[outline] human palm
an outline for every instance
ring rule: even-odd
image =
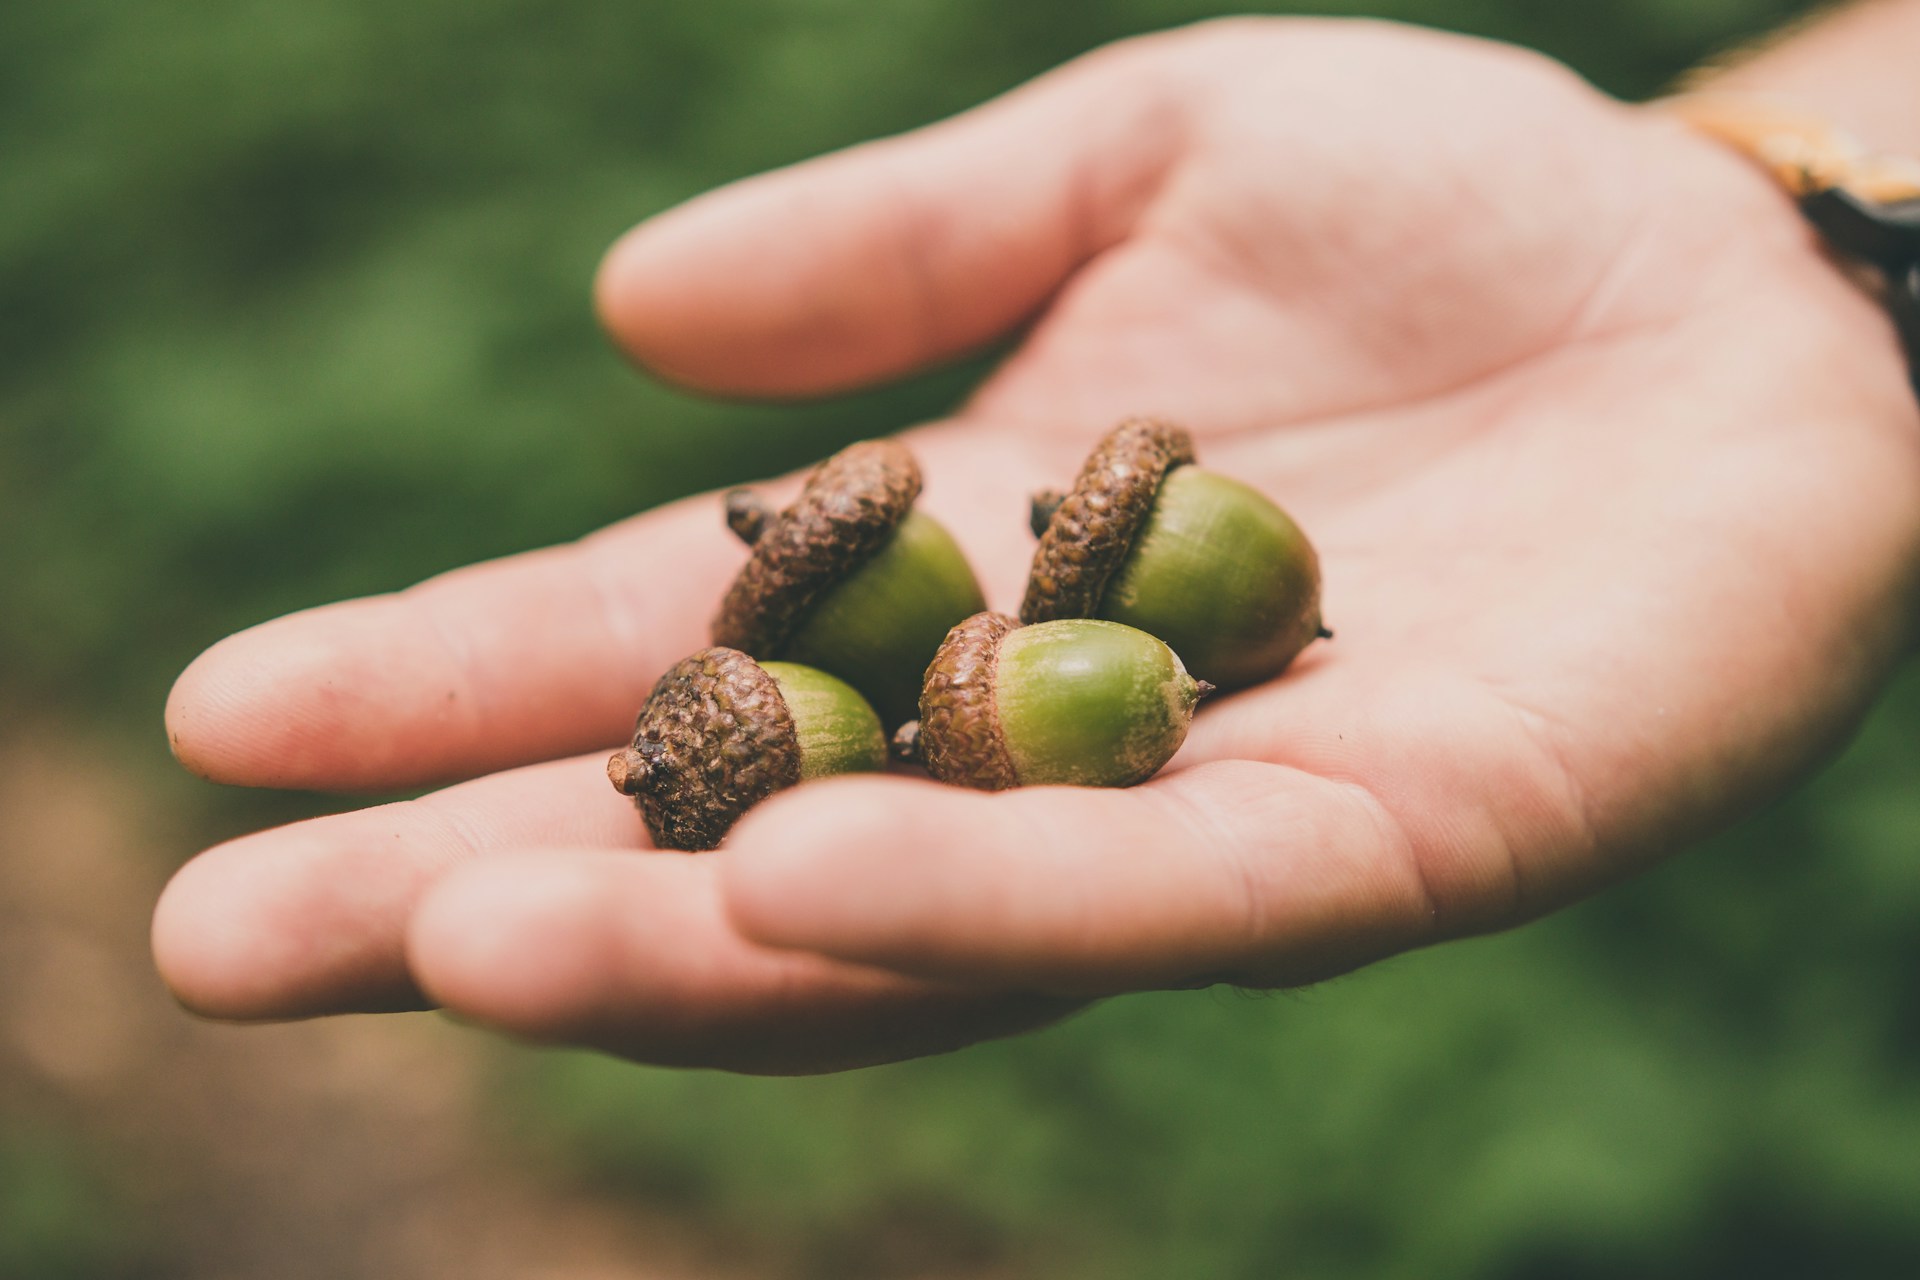
[[[1373,24],[1237,20],[1111,47],[957,121],[729,188],[643,226],[610,255],[599,293],[609,328],[642,364],[687,385],[739,394],[822,393],[901,373],[1029,326],[1017,349],[958,414],[909,434],[929,481],[923,503],[957,532],[1000,608],[1016,603],[1030,552],[1023,495],[1070,476],[1092,440],[1122,417],[1159,413],[1193,429],[1205,464],[1257,484],[1293,512],[1321,550],[1334,643],[1314,646],[1280,679],[1207,705],[1170,769],[1127,792],[1048,788],[984,795],[902,778],[833,780],[777,796],[743,820],[718,854],[636,856],[645,828],[601,773],[656,674],[692,648],[740,555],[709,496],[679,503],[564,547],[453,573],[401,594],[283,618],[219,644],[181,677],[168,716],[180,758],[221,781],[349,789],[475,778],[422,799],[294,825],[220,846],[185,867],[159,906],[154,939],[163,974],[192,1008],[241,1019],[439,1004],[505,1029],[661,1061],[774,1071],[826,1069],[924,1053],[1042,1023],[1099,994],[1222,980],[1261,986],[1312,981],[1413,946],[1518,923],[1627,873],[1774,790],[1838,743],[1912,637],[1920,588],[1920,432],[1886,321],[1816,253],[1788,203],[1740,163],[1660,117],[1604,99],[1549,62],[1507,48]]]

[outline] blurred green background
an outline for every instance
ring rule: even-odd
[[[978,371],[965,368],[826,405],[759,407],[698,402],[637,378],[595,333],[586,291],[598,254],[630,222],[723,181],[957,111],[1103,41],[1224,11],[1186,0],[559,0],[211,0],[190,8],[136,0],[28,0],[0,8],[0,698],[13,760],[106,742],[142,791],[155,876],[208,838],[320,808],[314,799],[217,792],[171,772],[157,722],[168,681],[206,643],[281,611],[404,584],[467,561],[561,540],[679,494],[799,462],[942,410]],[[1841,763],[1767,814],[1654,875],[1521,933],[1407,958],[1306,993],[1259,997],[1220,992],[1123,1000],[1048,1033],[935,1061],[802,1082],[679,1074],[460,1041],[485,1067],[470,1124],[560,1188],[725,1241],[726,1273],[776,1276],[1317,1277],[1864,1276],[1920,1272],[1920,685],[1910,672]],[[155,1181],[179,1176],[156,1151],[219,1162],[220,1126],[167,1147],[136,1140],[140,1070],[119,1112],[22,1072],[0,1071],[0,1277],[199,1276]],[[1405,0],[1318,8],[1449,26],[1544,48],[1618,94],[1645,95],[1713,48],[1769,28],[1799,7],[1774,0]],[[0,944],[34,935],[17,894]],[[24,843],[14,811],[11,858],[65,857]],[[220,1031],[194,1052],[220,1055],[248,1033]],[[107,951],[140,942],[118,916]],[[333,1276],[401,1274],[338,1261]],[[306,1274],[273,1263],[234,1275]]]

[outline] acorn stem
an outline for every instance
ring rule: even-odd
[[[1038,538],[1043,536],[1058,508],[1067,496],[1059,490],[1047,489],[1034,493],[1030,501],[1029,524],[1033,536]]]
[[[752,489],[742,487],[730,490],[724,495],[725,519],[731,531],[745,543],[751,545],[758,541],[773,516],[772,511]]]
[[[647,755],[631,746],[609,757],[607,768],[607,774],[614,787],[623,794],[630,796],[638,795],[644,788],[653,768],[653,762]]]
[[[902,725],[892,738],[890,746],[894,758],[905,763],[918,764],[924,763],[920,735],[921,723],[917,720],[911,720]]]
[[[1316,638],[1325,641],[1332,641],[1335,637],[1335,633],[1330,629],[1323,625],[1318,628],[1316,634]]]

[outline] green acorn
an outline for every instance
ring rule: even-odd
[[[1073,617],[1098,617],[1134,626],[1159,637],[1180,654],[1196,675],[1231,690],[1277,676],[1313,639],[1332,637],[1321,625],[1319,561],[1313,546],[1285,512],[1251,486],[1195,466],[1192,440],[1184,429],[1149,420],[1132,420],[1110,433],[1087,459],[1071,493],[1036,495],[1031,521],[1040,540],[1019,617],[1028,624]]]
[[[1122,787],[1145,781],[1170,760],[1185,739],[1196,705],[1212,686],[1194,680],[1168,645],[1136,628],[1099,620],[1075,619],[1022,627],[1006,614],[980,613],[952,629],[927,672],[919,722],[906,725],[895,739],[896,755],[921,761],[936,780],[983,790],[1050,784]]]
[[[893,440],[856,443],[817,466],[792,506],[775,515],[748,489],[733,490],[726,497],[727,524],[752,547],[752,555],[732,584],[711,627],[712,642],[760,657],[804,663],[841,677],[867,697],[889,727],[915,715],[924,670],[951,626],[985,607],[978,581],[952,536],[935,520],[913,509],[922,478],[911,452]]]
[[[638,718],[631,745],[609,758],[608,775],[616,789],[635,798],[657,847],[693,851],[715,848],[738,818],[772,793],[811,778],[885,768],[887,744],[878,716],[851,686],[818,670],[790,663],[758,663],[738,650],[716,647],[700,650],[669,669],[656,684]]]

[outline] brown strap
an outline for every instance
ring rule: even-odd
[[[1920,166],[1908,160],[1874,155],[1851,137],[1815,117],[1767,98],[1706,91],[1687,93],[1664,99],[1659,106],[1708,136],[1719,139],[1766,168],[1781,185],[1798,198],[1839,187],[1875,205],[1920,199]]]

